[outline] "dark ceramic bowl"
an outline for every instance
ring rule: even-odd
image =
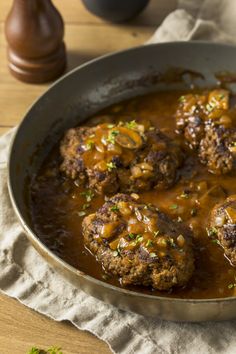
[[[83,3],[88,10],[95,15],[104,19],[108,21],[115,22],[122,22],[132,18],[140,13],[144,8],[148,4],[149,0],[82,0]]]
[[[29,239],[41,255],[59,272],[76,286],[91,295],[120,308],[142,314],[175,321],[198,321],[236,319],[236,297],[198,300],[192,299],[171,298],[145,294],[117,287],[96,279],[71,266],[53,253],[38,237],[28,211],[28,204],[25,196],[30,181],[35,174],[49,150],[68,128],[85,121],[89,117],[104,108],[114,103],[152,91],[186,87],[190,84],[177,79],[178,75],[172,83],[170,69],[174,67],[178,68],[177,72],[183,72],[186,80],[195,72],[199,72],[202,76],[196,76],[197,84],[205,86],[217,85],[217,79],[215,75],[218,71],[236,72],[236,47],[227,45],[196,42],[177,42],[144,46],[105,56],[94,60],[77,68],[60,79],[39,98],[27,112],[18,129],[11,147],[9,159],[9,177],[8,181],[10,197],[15,211]]]

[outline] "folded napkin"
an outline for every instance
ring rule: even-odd
[[[137,353],[146,354],[183,354],[212,353],[236,354],[236,321],[231,321],[220,323],[181,324],[148,318],[135,314],[121,311],[89,296],[79,289],[75,288],[51,268],[45,260],[36,252],[27,239],[13,212],[10,202],[7,189],[7,172],[6,161],[9,144],[15,130],[0,138],[0,290],[9,296],[16,298],[25,305],[58,321],[69,320],[79,329],[87,330],[107,342],[113,352],[127,354]],[[236,22],[234,18],[236,11],[236,1],[228,0],[179,0],[178,9],[169,15],[155,33],[149,42],[158,42],[197,39],[203,39],[228,42],[234,42],[234,36],[236,32]]]

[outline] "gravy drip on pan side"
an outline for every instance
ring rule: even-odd
[[[188,156],[183,167],[180,171],[179,180],[175,186],[167,190],[143,192],[138,194],[138,203],[150,203],[167,213],[175,220],[179,222],[184,222],[191,227],[194,233],[195,271],[193,276],[185,288],[174,289],[169,292],[162,292],[138,286],[128,288],[132,290],[154,295],[198,299],[225,297],[236,295],[236,268],[232,266],[226,257],[214,234],[209,228],[209,213],[216,204],[224,201],[227,196],[236,194],[235,176],[233,172],[223,175],[215,175],[208,172],[206,167],[199,163],[196,153],[189,149]],[[105,197],[79,185],[77,180],[73,181],[58,172],[61,161],[58,143],[43,164],[38,174],[32,183],[30,192],[31,196],[30,208],[35,232],[50,249],[71,265],[96,278],[117,286],[121,286],[118,280],[104,273],[102,267],[84,246],[81,225],[84,216],[93,213],[104,204]],[[186,150],[188,148],[180,135],[175,135],[175,113],[181,96],[190,93],[181,91],[155,93],[133,99],[110,107],[88,121],[86,125],[93,126],[103,123],[116,124],[123,121],[135,121],[139,124],[149,121],[169,136],[176,139]],[[88,152],[88,163],[92,163]]]

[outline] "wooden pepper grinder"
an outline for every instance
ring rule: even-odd
[[[5,27],[5,31],[8,44],[8,53],[9,67],[12,74],[20,80],[31,83],[41,83],[53,80],[65,71],[66,61],[65,46],[63,41],[64,29],[63,21],[61,16],[50,0],[14,0],[13,5],[7,18]]]

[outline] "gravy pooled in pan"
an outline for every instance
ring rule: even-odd
[[[236,270],[235,265],[236,243],[236,185],[235,180],[236,108],[227,89],[161,92],[137,98],[112,106],[86,122],[86,126],[69,129],[44,162],[31,185],[30,209],[35,231],[48,247],[69,263],[95,278],[136,291],[159,295],[186,298],[216,298],[236,295]]]

